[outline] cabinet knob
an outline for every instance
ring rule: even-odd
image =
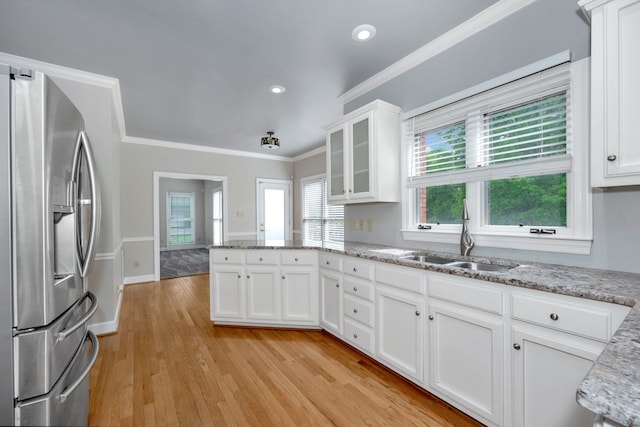
[[[353,288],[354,293],[355,292],[357,292],[357,288],[355,285]]]
[[[284,274],[282,277],[283,281],[285,278]]]
[[[241,275],[238,275],[237,278],[240,279],[241,277]]]
[[[520,350],[521,348],[520,344],[516,343],[515,344],[514,342],[513,347],[516,350]]]
[[[356,272],[357,272],[357,267],[353,267],[353,271]]]
[[[294,257],[294,261],[297,262],[300,260],[296,257],[295,259]]]
[[[259,261],[263,261],[263,258],[261,257],[260,256]]]
[[[354,339],[357,339],[358,337],[357,333],[354,333],[353,335]]]
[[[358,313],[358,309],[356,308],[354,308],[353,311],[354,313]]]
[[[340,286],[339,283],[336,283],[336,287],[338,288]]]
[[[416,316],[419,316],[420,315],[420,311],[418,310],[416,310],[415,313]]]
[[[326,261],[326,265],[330,265],[330,261]]]
[[[352,193],[352,189],[349,189],[349,193]]]
[[[228,259],[228,257],[223,258],[225,259],[226,262]]]
[[[559,318],[558,314],[554,313],[551,313],[550,316],[551,320],[556,321],[559,319]]]
[[[249,279],[250,277],[250,275],[245,276]]]
[[[431,315],[429,315],[428,318],[430,320],[434,320],[434,317]]]
[[[608,161],[615,161],[617,158],[617,156],[615,155],[608,155],[607,158]]]

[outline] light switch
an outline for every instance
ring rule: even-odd
[[[370,232],[374,231],[373,230],[373,221],[372,219],[368,219],[367,222],[367,230]]]
[[[365,220],[361,219],[359,221],[359,230],[362,231],[364,230],[364,221]]]
[[[356,221],[355,219],[351,219],[349,222],[350,230],[356,230],[357,226],[356,228]]]

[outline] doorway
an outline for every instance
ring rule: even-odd
[[[223,241],[227,233],[226,221],[227,217],[227,177],[165,172],[154,172],[154,280],[158,281],[162,278],[177,277],[208,272],[208,246]]]
[[[292,208],[291,195],[292,181],[288,180],[280,180],[257,178],[257,239],[272,244],[282,244],[287,240],[291,240],[291,226]]]

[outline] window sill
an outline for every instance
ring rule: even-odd
[[[589,255],[591,249],[592,239],[561,236],[553,235],[555,236],[540,235],[484,234],[471,232],[477,247],[486,247],[560,253],[584,255]],[[402,232],[404,240],[411,241],[434,243],[455,244],[459,244],[460,240],[460,232],[452,232],[428,230],[414,230],[404,229]]]

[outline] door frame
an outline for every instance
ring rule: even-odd
[[[160,197],[159,190],[160,178],[180,179],[191,180],[216,181],[222,182],[223,194],[223,218],[228,218],[228,178],[225,176],[221,176],[198,174],[194,174],[170,172],[153,171],[153,200],[154,242],[154,281],[160,281]],[[224,236],[228,236],[227,221],[223,221],[223,232]]]
[[[256,207],[255,211],[256,215],[256,239],[260,240],[260,218],[261,206],[260,183],[288,185],[289,191],[288,199],[289,203],[289,210],[288,214],[289,218],[289,223],[285,235],[285,240],[292,240],[293,226],[292,228],[293,212],[293,198],[292,194],[293,186],[293,180],[282,179],[278,179],[256,178]]]

